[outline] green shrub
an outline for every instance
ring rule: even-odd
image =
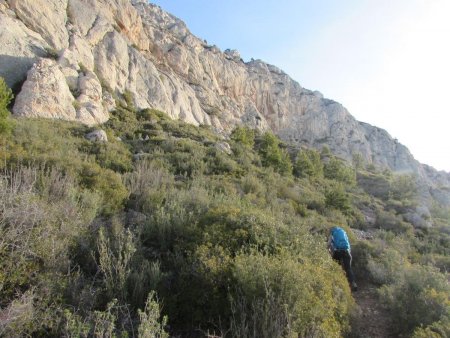
[[[12,90],[7,86],[3,78],[0,76],[0,135],[7,133],[11,130],[13,125],[11,120],[9,118],[9,114],[8,107],[13,98]]]
[[[16,292],[31,289],[48,278],[57,284],[59,280],[58,274],[68,269],[69,248],[75,244],[77,237],[85,231],[87,224],[92,221],[92,213],[88,212],[90,207],[95,211],[96,205],[85,205],[83,196],[75,187],[75,182],[69,177],[62,174],[56,170],[50,170],[46,171],[38,168],[20,167],[14,170],[2,172],[0,183],[0,236],[2,240],[0,244],[0,294],[3,305],[13,298]]]
[[[396,324],[397,333],[410,334],[418,327],[426,327],[440,320],[447,320],[450,313],[450,288],[446,276],[434,268],[416,265],[406,269],[404,278],[396,279],[391,285],[385,286],[381,289],[381,294],[383,299],[387,304],[391,312],[392,317]]]
[[[152,262],[142,257],[143,253],[143,248],[137,248],[140,255],[136,253],[133,258],[131,265],[133,267],[132,271],[128,274],[127,279],[128,299],[133,309],[142,308],[145,306],[146,295],[147,295],[153,290],[157,290],[162,282],[168,277],[167,274],[161,271],[161,263],[157,260]],[[137,259],[136,256],[142,256]]]
[[[361,187],[369,194],[385,201],[389,199],[390,192],[391,188],[390,178],[383,175],[379,173],[374,173],[367,171],[359,171],[357,177],[357,181],[359,186]]]
[[[343,185],[341,183],[337,183],[332,185],[325,191],[325,202],[327,206],[340,210],[344,213],[349,213],[351,209],[350,201],[348,196],[345,190]]]
[[[253,253],[249,255],[240,255],[236,257],[233,272],[233,276],[237,283],[237,292],[232,295],[232,336],[266,337],[299,336],[315,336],[340,337],[348,328],[347,315],[353,303],[343,274],[337,273],[331,261],[309,261],[305,256],[298,259],[284,252],[276,256],[270,256],[259,253]]]
[[[279,172],[283,174],[288,174],[292,173],[292,163],[290,159],[289,155],[285,149],[280,149],[280,142],[278,138],[270,132],[267,132],[262,136],[259,147],[259,151],[261,155],[263,165],[268,167],[272,167]]]
[[[253,148],[255,141],[255,131],[247,127],[241,127],[237,126],[232,132],[230,136],[231,140],[232,140],[237,143],[241,144],[251,149]]]
[[[352,156],[352,163],[355,170],[357,171],[361,170],[364,166],[364,162],[365,162],[363,157],[361,153],[353,153]]]
[[[361,279],[370,280],[370,272],[368,268],[369,263],[374,255],[375,248],[370,241],[366,240],[358,240],[351,243],[352,262],[353,270],[356,276],[357,280]]]
[[[110,300],[116,297],[123,302],[126,298],[126,283],[131,271],[130,264],[132,257],[136,250],[133,237],[130,231],[122,228],[121,225],[117,223],[111,227],[111,234],[106,235],[104,230],[100,228],[97,247],[98,253],[98,267],[102,274],[107,294]]]
[[[102,168],[109,169],[114,170],[112,171],[123,173],[132,170],[132,164],[131,155],[129,149],[122,143],[114,139],[113,135],[109,136],[110,141],[106,142],[97,142],[85,141],[80,145],[79,149],[81,152],[89,154],[95,156],[95,160]]]
[[[145,306],[143,311],[139,310],[138,313],[140,319],[140,323],[138,329],[138,333],[139,337],[146,338],[168,338],[169,334],[165,331],[165,327],[167,324],[168,319],[166,315],[160,319],[161,315],[160,313],[161,311],[159,303],[155,299],[155,295],[152,291],[148,296]]]
[[[255,176],[251,174],[242,177],[240,183],[240,185],[242,189],[245,194],[257,194],[255,195],[262,193],[264,190],[264,186],[259,179]]]
[[[237,163],[226,154],[219,150],[215,148],[209,148],[207,152],[205,160],[206,164],[205,171],[206,174],[212,174],[216,175],[223,174],[228,174],[237,173],[239,170]]]
[[[417,186],[415,178],[413,175],[394,175],[391,185],[391,197],[396,200],[407,200],[414,201],[417,196]]]
[[[324,176],[329,179],[336,180],[351,186],[356,183],[356,179],[355,172],[352,168],[348,166],[341,160],[333,156],[332,156],[329,161],[325,164],[324,169]]]
[[[135,163],[134,170],[126,175],[125,174],[124,181],[130,194],[128,202],[128,206],[137,211],[146,213],[150,215],[154,212],[162,207],[165,199],[171,192],[175,183],[174,177],[164,165],[163,163],[153,160],[142,160]]]
[[[378,228],[393,232],[399,234],[407,232],[412,233],[413,227],[411,224],[404,222],[400,216],[395,214],[393,211],[387,212],[380,210],[377,212],[376,225]]]
[[[298,153],[296,161],[294,165],[294,174],[298,177],[304,178],[307,177],[319,177],[323,176],[323,164],[321,161],[319,152],[315,150],[309,149],[304,149]]]
[[[128,193],[121,179],[121,176],[109,169],[101,169],[98,165],[86,163],[81,166],[79,177],[81,186],[96,192],[102,197],[102,213],[106,215],[110,215],[122,209],[126,198],[128,197]]]
[[[134,103],[133,95],[131,91],[127,90],[125,90],[123,94],[123,98],[124,98],[126,104],[126,108],[130,111],[133,111],[133,113],[136,109]]]
[[[64,312],[63,326],[62,331],[66,337],[88,337],[91,330],[91,325],[85,322],[82,317],[76,314],[72,313],[69,309],[65,309]]]
[[[424,328],[422,327],[415,329],[413,333],[412,338],[444,338],[450,336],[450,320],[448,316],[441,320],[433,323],[429,325]]]
[[[385,248],[382,253],[378,256],[368,260],[367,264],[367,268],[370,274],[370,278],[373,283],[380,285],[393,283],[397,280],[403,278],[404,267],[408,265],[408,260],[397,251],[391,248]]]
[[[204,228],[203,234],[204,241],[219,245],[233,253],[243,250],[248,250],[250,247],[255,246],[269,250],[275,250],[277,239],[277,233],[281,225],[277,224],[274,218],[269,215],[260,212],[250,207],[246,208],[241,208],[235,205],[226,206],[222,205],[211,209],[200,219],[199,225]]]

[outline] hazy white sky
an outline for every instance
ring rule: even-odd
[[[415,158],[440,170],[450,171],[450,108],[446,101],[450,99],[450,0],[227,0],[156,0],[150,1],[184,20],[194,34],[223,49],[230,48],[239,50],[246,61],[252,57],[262,59],[281,68],[306,88],[320,91],[327,97],[342,103],[357,119],[383,128],[409,148]]]

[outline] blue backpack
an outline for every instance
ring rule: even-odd
[[[350,244],[346,233],[342,228],[336,227],[332,229],[331,234],[332,238],[331,243],[334,251],[335,250],[349,250],[350,248]]]

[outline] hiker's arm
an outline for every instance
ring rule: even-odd
[[[332,253],[332,236],[330,236],[328,237],[327,246],[328,250],[331,255]]]

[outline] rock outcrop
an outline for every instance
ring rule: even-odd
[[[106,132],[103,130],[99,129],[91,132],[86,135],[85,138],[93,142],[108,142],[108,138]]]
[[[64,75],[61,70],[61,68],[55,61],[48,59],[40,59],[28,73],[27,79],[23,86],[21,91],[17,97],[13,109],[14,114],[19,116],[34,117],[39,117],[43,116],[57,119],[76,120],[76,111],[73,104],[75,100],[68,86]]]
[[[416,173],[427,187],[424,194],[432,195],[449,205],[450,174],[438,172],[417,162],[405,146],[401,145],[384,130],[356,121],[341,104],[325,98],[321,93],[303,88],[280,69],[259,60],[244,62],[236,50],[223,51],[192,35],[182,21],[144,0],[0,0],[0,75],[6,78],[8,85],[19,89],[28,71],[28,76],[16,100],[13,113],[24,116],[37,116],[77,120],[90,125],[105,122],[109,117],[109,112],[114,106],[113,95],[119,96],[126,91],[131,93],[136,108],[155,108],[166,112],[171,116],[196,125],[203,124],[211,125],[217,132],[227,134],[239,123],[263,130],[272,130],[287,142],[300,146],[305,145],[320,148],[325,144],[336,154],[350,161],[355,154],[361,155],[368,163],[391,168],[395,171]]]

